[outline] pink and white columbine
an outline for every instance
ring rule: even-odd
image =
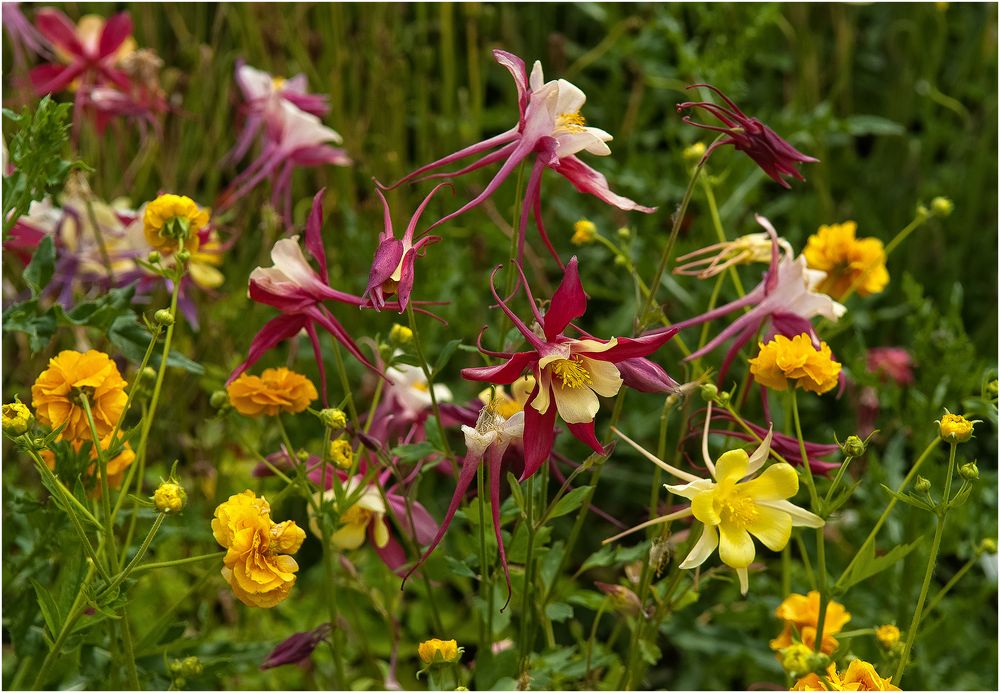
[[[616,338],[606,341],[594,338],[572,339],[562,334],[571,321],[586,313],[587,300],[579,277],[576,257],[566,265],[563,279],[551,300],[548,311],[541,315],[522,272],[518,269],[538,328],[532,329],[519,318],[498,295],[491,275],[491,291],[499,306],[532,347],[532,351],[510,353],[484,352],[507,359],[502,365],[463,369],[462,376],[469,380],[505,385],[513,384],[527,369],[535,379],[536,384],[524,407],[524,469],[521,480],[531,477],[548,458],[553,446],[557,411],[573,435],[600,454],[605,450],[595,436],[594,419],[600,407],[599,396],[611,397],[617,394],[624,381],[616,363],[650,355],[676,333],[671,330],[636,338]]]
[[[700,349],[691,354],[686,360],[696,359],[713,350],[729,339],[734,339],[721,365],[719,374],[720,380],[724,377],[732,361],[743,346],[753,339],[766,321],[770,320],[771,330],[767,339],[776,334],[792,337],[807,332],[818,347],[819,340],[811,321],[815,317],[820,316],[835,322],[846,312],[846,308],[826,294],[815,290],[826,276],[825,272],[808,268],[804,256],[794,257],[789,248],[779,257],[779,240],[771,223],[763,216],[755,215],[756,220],[768,233],[772,239],[771,264],[762,282],[741,298],[685,321],[674,324],[672,329],[683,329],[699,325],[747,307],[749,311],[743,314]]]
[[[529,78],[523,59],[503,50],[493,50],[494,59],[510,71],[517,87],[520,117],[517,125],[506,132],[465,148],[413,171],[391,187],[422,177],[426,179],[456,177],[497,162],[504,162],[483,192],[457,210],[434,222],[430,230],[476,207],[492,195],[521,162],[534,155],[534,163],[525,192],[518,232],[518,259],[522,258],[529,212],[533,216],[543,243],[561,267],[563,263],[550,242],[541,219],[541,185],[543,172],[547,167],[563,175],[581,192],[591,194],[619,209],[652,213],[656,208],[646,207],[611,191],[604,176],[587,165],[576,156],[583,152],[605,157],[611,152],[607,144],[613,137],[603,130],[587,126],[580,111],[587,97],[580,89],[566,80],[545,81],[541,63],[536,61]],[[474,155],[486,155],[458,171],[441,173],[430,172]]]

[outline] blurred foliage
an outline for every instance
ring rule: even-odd
[[[333,286],[361,294],[382,220],[371,177],[389,183],[421,164],[508,128],[516,121],[515,88],[488,52],[498,46],[544,64],[547,78],[568,78],[587,92],[586,120],[614,134],[612,157],[588,159],[620,193],[661,209],[654,215],[622,214],[547,174],[543,190],[547,225],[563,257],[576,250],[591,301],[584,326],[598,336],[629,333],[637,306],[632,281],[601,246],[571,247],[572,222],[586,216],[607,236],[623,225],[633,232],[626,244],[641,277],[651,276],[688,177],[681,150],[706,134],[683,124],[675,109],[689,83],[710,82],[821,163],[804,167],[808,180],[786,193],[737,151],[719,150],[707,165],[723,228],[730,238],[757,230],[752,214],[759,211],[799,250],[819,225],[854,219],[861,234],[888,241],[913,218],[916,206],[942,194],[956,203],[952,216],[927,222],[889,258],[891,284],[880,296],[850,299],[848,318],[827,337],[856,383],[874,384],[863,368],[867,347],[900,345],[914,355],[915,384],[879,384],[879,433],[866,458],[851,469],[866,480],[832,528],[832,570],[841,570],[887,500],[878,483],[896,484],[929,440],[944,406],[986,418],[962,453],[982,469],[976,499],[951,515],[935,583],[944,584],[969,559],[981,538],[996,536],[996,410],[977,395],[997,371],[997,7],[989,4],[545,4],[160,4],[60,3],[70,17],[129,9],[139,46],[154,48],[164,61],[163,81],[172,105],[162,138],[141,139],[130,123],[115,123],[103,138],[85,123],[73,155],[94,168],[90,186],[104,200],[124,196],[137,205],[166,190],[210,204],[237,171],[218,164],[233,143],[239,99],[232,75],[236,59],[278,75],[307,74],[311,91],[331,94],[332,112],[324,121],[342,134],[355,166],[295,173],[296,223],[303,224],[314,191],[327,186],[325,237]],[[431,635],[473,642],[479,604],[472,581],[455,570],[455,559],[476,570],[475,512],[466,512],[426,570],[441,585],[430,594],[416,581],[404,591],[369,550],[354,552],[360,580],[323,585],[318,542],[310,538],[298,556],[302,571],[291,600],[267,613],[235,605],[213,564],[168,571],[135,585],[132,615],[140,629],[137,655],[153,689],[170,685],[167,659],[197,654],[207,666],[188,688],[295,688],[316,685],[311,668],[282,667],[260,673],[256,667],[275,644],[297,630],[316,627],[325,590],[342,589],[347,631],[368,634],[355,665],[366,675],[356,685],[379,688],[390,653],[390,613],[403,633],[399,680],[415,688],[415,643]],[[147,469],[151,487],[175,457],[190,485],[191,505],[165,525],[150,554],[159,561],[215,550],[207,520],[218,502],[246,487],[251,465],[231,422],[214,418],[207,399],[245,355],[249,340],[273,311],[246,299],[247,276],[283,234],[259,189],[219,222],[235,242],[225,258],[226,284],[200,301],[201,330],[180,329],[177,350],[206,367],[203,376],[173,370],[165,385],[160,458]],[[664,623],[657,642],[640,642],[648,688],[738,688],[783,677],[767,643],[781,628],[773,613],[781,594],[779,570],[754,574],[751,599],[742,600],[728,573],[703,574],[698,585],[685,585],[685,606]],[[509,181],[490,202],[441,229],[446,239],[417,264],[417,299],[448,298],[448,326],[420,324],[433,352],[458,335],[469,345],[487,316],[488,270],[508,253],[515,185]],[[22,459],[4,464],[4,650],[44,648],[37,606],[27,595],[32,578],[64,595],[80,580],[81,556],[38,564],[31,557],[62,541],[61,513],[23,488],[33,472]],[[996,560],[973,571],[927,621],[908,680],[922,688],[995,689],[997,684]],[[568,566],[602,556],[575,579],[555,575],[549,594],[556,642],[585,641],[598,605],[591,580],[617,581],[623,566],[645,555],[647,545],[628,542],[604,562],[598,541],[612,529],[594,515]],[[924,546],[884,574],[853,589],[844,599],[855,629],[909,621],[926,557]],[[533,686],[614,686],[628,634],[622,618],[604,616],[591,664],[606,677],[587,680],[579,651],[540,647]],[[627,524],[642,519],[651,471],[622,445],[606,467],[596,504]],[[34,356],[22,335],[4,338],[4,402],[26,392],[49,356],[84,340],[70,320],[49,346]],[[842,440],[857,430],[857,388],[841,396],[805,401],[811,441]],[[62,662],[66,685],[103,678],[110,663],[92,629],[80,629],[81,648]],[[712,283],[667,278],[662,291],[671,320],[686,319],[706,306]],[[621,427],[652,446],[661,409],[657,397],[629,394]],[[879,546],[907,543],[932,529],[926,514],[900,506],[886,525]],[[677,254],[717,240],[704,197],[695,193]],[[475,685],[514,688],[516,657],[502,653],[476,668]],[[35,103],[4,44],[5,105],[14,109]],[[397,315],[339,312],[352,335],[386,334]],[[443,215],[489,180],[485,171],[432,202],[425,219]],[[429,474],[420,493],[439,518],[453,489],[449,477]],[[398,223],[409,217],[428,187],[411,185],[388,196]],[[461,400],[477,391],[458,377],[459,368],[482,362],[459,351],[442,376]],[[558,518],[540,561],[557,561],[573,519]],[[528,272],[538,295],[547,295],[557,276],[529,255]],[[288,360],[312,375],[311,355],[293,348],[269,355],[266,364]],[[679,380],[686,372],[670,344],[657,357]],[[276,503],[274,516],[307,524],[303,507]],[[351,363],[359,398],[367,397],[375,383]],[[446,633],[430,633],[429,598],[441,611]],[[4,657],[4,684],[32,660]],[[240,422],[248,445],[265,436],[262,424]],[[497,637],[510,635],[511,610],[493,617]],[[856,654],[876,659],[874,641],[857,638]],[[945,467],[938,458],[926,474],[938,486]],[[740,270],[746,287],[758,281],[760,267]],[[4,267],[19,277],[22,265],[8,252]],[[177,601],[183,604],[167,623],[158,616]],[[562,441],[568,454],[583,456],[578,443]],[[805,592],[805,575],[795,572],[792,587]],[[258,484],[271,497],[279,486],[265,479]],[[99,332],[86,339],[114,352]],[[330,654],[322,647],[315,656],[327,668]]]

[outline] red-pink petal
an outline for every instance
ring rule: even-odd
[[[544,330],[547,340],[551,341],[561,334],[568,324],[585,313],[587,306],[587,299],[580,280],[578,268],[578,261],[575,255],[567,264],[562,281],[552,297],[549,310],[544,314]]]

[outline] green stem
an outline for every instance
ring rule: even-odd
[[[412,303],[408,303],[407,312],[410,328],[413,334],[413,341],[421,368],[427,381],[428,393],[431,400],[432,410],[439,428],[446,454],[450,460],[454,457],[443,428],[439,407],[434,389],[434,379],[435,375],[431,372],[423,350],[422,343],[416,323]]]
[[[359,425],[359,419],[350,384],[346,371],[346,368],[339,345],[335,339],[334,344],[334,353],[335,363],[341,385],[347,399],[347,405],[353,421],[357,428]]]
[[[32,690],[40,690],[46,682],[49,670],[58,657],[67,638],[70,634],[78,619],[84,611],[85,602],[84,597],[86,589],[93,577],[96,566],[90,565],[82,585],[71,606],[70,611],[51,649],[43,661],[32,685]]]
[[[153,524],[132,560],[130,562],[98,596],[98,600],[111,592],[115,589],[135,570],[165,518],[167,513],[160,512],[155,519]]]
[[[855,565],[869,545],[873,543],[879,531],[897,502],[895,495],[889,502],[871,531],[834,585],[833,591],[839,593],[842,583],[851,572]],[[911,481],[917,474],[919,470],[932,451],[942,442],[940,437],[936,435],[918,458],[909,472],[896,490],[896,495],[901,495]]]
[[[978,552],[965,563],[934,597],[927,606],[925,610],[925,615],[932,613],[942,600],[948,593],[975,564],[979,557]]]
[[[107,459],[101,447],[100,438],[96,426],[87,393],[81,392],[79,398],[84,410],[91,432],[93,449],[98,460],[101,491],[101,502],[104,522],[106,557],[109,572],[115,572],[118,566],[113,527],[114,520],[110,504],[110,496],[107,475]]]
[[[706,197],[706,201],[708,205],[710,214],[716,234],[720,242],[725,243],[729,242],[722,225],[721,218],[714,195],[714,191],[709,179],[707,176],[701,176],[700,183],[703,191]],[[729,266],[727,271],[739,296],[743,297],[746,293],[738,274],[734,266]]]
[[[221,559],[226,555],[227,551],[220,551],[207,554],[161,562],[149,563],[137,566],[132,571],[133,574],[138,574],[146,571],[197,563],[204,561],[216,559]]]
[[[535,477],[531,476],[527,482],[525,527],[528,533],[521,607],[519,673],[522,678],[527,673],[530,653],[530,646],[528,642],[529,626],[531,610],[531,596],[533,584],[533,555],[535,532],[533,513]]]
[[[477,480],[479,516],[480,569],[481,573],[480,582],[480,598],[487,606],[485,613],[481,614],[480,625],[480,647],[482,652],[489,652],[492,644],[492,632],[491,628],[492,616],[492,586],[489,579],[489,567],[487,557],[486,532],[485,525],[486,521],[485,506],[485,475],[484,464],[480,464],[477,471]]]
[[[821,510],[810,463],[809,462],[803,437],[799,412],[797,404],[797,388],[793,387],[790,391],[791,395],[792,410],[796,435],[798,440],[802,459],[802,466],[810,497],[811,508],[815,513]]]
[[[141,690],[137,669],[135,662],[135,652],[127,611],[124,606],[117,611],[121,630],[127,678],[130,689],[136,691]]]
[[[924,610],[924,605],[928,594],[942,539],[946,518],[949,508],[951,486],[954,473],[957,443],[952,443],[950,448],[948,468],[943,495],[940,503],[937,507],[936,526],[924,577],[917,603],[907,634],[906,641],[897,668],[893,677],[894,682],[898,687],[907,664],[913,643],[918,633]]]

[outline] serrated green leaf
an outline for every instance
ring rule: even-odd
[[[48,345],[56,329],[56,319],[51,309],[41,313],[36,298],[10,307],[3,314],[3,332],[22,332],[28,335],[30,351],[36,353]]]
[[[615,554],[615,546],[611,545],[607,545],[602,547],[596,552],[590,555],[584,562],[580,569],[578,570],[578,574],[597,567],[606,567],[614,564]]]
[[[640,639],[638,645],[639,645],[640,655],[644,661],[651,666],[657,664],[662,656],[662,653],[660,649],[655,643],[645,639]]]
[[[934,512],[934,508],[927,502],[912,495],[902,493],[898,493],[882,483],[881,486],[887,493],[898,501],[925,511]]]
[[[48,284],[54,274],[55,256],[54,242],[52,236],[44,236],[40,242],[23,274],[23,278],[29,287],[33,297],[37,297]]]

